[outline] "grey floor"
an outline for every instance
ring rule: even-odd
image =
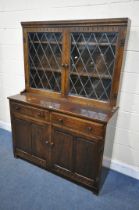
[[[107,176],[104,183],[99,196],[94,195],[92,192],[84,188],[46,171],[38,167],[31,164],[20,159],[14,159],[12,152],[11,133],[4,130],[0,129],[0,210],[139,210],[139,181],[116,172],[110,171]]]

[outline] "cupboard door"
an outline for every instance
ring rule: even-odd
[[[52,140],[54,144],[52,148],[52,162],[54,170],[55,170],[62,173],[63,172],[70,172],[72,169],[72,159],[73,141],[73,136],[70,134],[65,132],[65,131],[55,128],[53,130],[53,135]]]
[[[31,128],[32,138],[32,155],[33,155],[40,158],[47,160],[48,158],[48,150],[49,134],[49,127],[46,125],[44,125],[32,124]]]
[[[29,76],[29,86],[32,88],[44,90],[54,91],[57,92],[61,92],[61,84],[62,64],[62,46],[63,34],[61,30],[59,31],[55,29],[47,29],[47,31],[42,31],[42,29],[40,29],[40,33],[38,30],[33,32],[28,32],[27,36],[28,38],[28,46]]]
[[[14,135],[15,147],[28,153],[31,153],[31,123],[24,120],[23,120],[16,118],[14,120]]]
[[[78,137],[76,137],[74,151],[75,156],[74,157],[74,172],[79,176],[81,176],[85,178],[91,179],[95,179],[97,170],[97,143],[93,141],[90,141],[86,139]]]
[[[70,65],[70,69],[69,82],[70,80],[69,89],[69,95],[74,95],[91,99],[101,100],[105,101],[109,101],[110,99],[111,90],[116,56],[116,50],[117,50],[116,46],[118,39],[118,32],[86,32],[82,32],[82,30],[85,31],[85,28],[80,28],[80,32],[71,32],[71,46]],[[90,31],[92,30],[90,27]]]

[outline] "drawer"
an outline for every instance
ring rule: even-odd
[[[104,125],[99,123],[91,122],[83,119],[67,116],[62,114],[52,113],[52,122],[53,124],[63,126],[74,130],[88,135],[92,135],[96,136],[103,137],[104,133]]]
[[[11,103],[11,110],[13,113],[17,113],[28,116],[39,119],[49,121],[50,118],[49,111],[47,111],[36,108],[24,105],[16,103]]]

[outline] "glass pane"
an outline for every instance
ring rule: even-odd
[[[110,93],[111,89],[113,72],[115,62],[116,46],[118,35],[118,33],[113,33],[109,32],[103,33],[96,33],[98,32],[90,33],[86,32],[84,33],[80,33],[72,32],[71,35],[71,56],[70,60],[71,64],[70,71],[70,94],[94,99],[107,101],[110,97]]]
[[[30,85],[32,88],[43,89],[60,92],[61,90],[61,69],[62,49],[62,34],[57,32],[56,33],[52,32],[30,32],[29,34],[28,32],[29,53],[29,58],[30,78]]]

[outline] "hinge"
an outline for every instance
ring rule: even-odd
[[[99,182],[99,176],[95,178],[95,182]]]
[[[121,39],[120,44],[121,47],[124,47],[125,43],[125,39]]]
[[[26,89],[24,89],[24,90],[20,92],[20,94],[24,94],[26,91]]]
[[[25,44],[26,42],[26,38],[24,36],[23,41]]]
[[[102,154],[104,150],[104,147],[102,145],[101,148],[99,150],[99,154]]]
[[[114,100],[117,99],[117,93],[115,93],[114,92],[113,97]]]

